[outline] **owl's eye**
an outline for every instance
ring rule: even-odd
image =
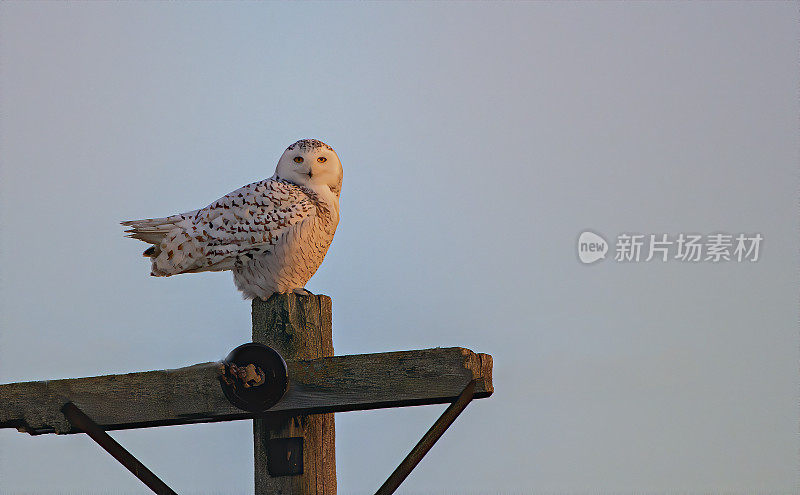
[[[294,162],[299,163],[303,163],[304,159],[302,157],[298,156],[297,155],[294,159]]]
[[[320,163],[324,163],[328,160],[326,159],[328,158],[321,156],[317,158],[317,161]]]

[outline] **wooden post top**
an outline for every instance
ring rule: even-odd
[[[252,299],[252,310],[253,341],[270,346],[289,359],[312,359],[324,356],[333,356],[332,337],[332,299],[325,295],[300,295],[292,293],[284,294],[275,293],[268,300]]]

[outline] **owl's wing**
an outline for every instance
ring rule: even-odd
[[[227,270],[233,268],[237,258],[256,251],[270,251],[294,225],[316,214],[316,205],[298,186],[271,179],[267,179],[245,186],[230,193],[202,209],[158,219],[137,220],[122,223],[132,228],[127,231],[131,237],[153,244],[144,254],[152,258],[152,275],[165,276],[190,272]]]

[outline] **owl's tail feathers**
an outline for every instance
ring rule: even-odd
[[[187,213],[169,216],[168,217],[147,219],[131,220],[120,222],[122,226],[127,226],[135,228],[154,228],[171,226],[196,213],[195,211]]]
[[[174,228],[176,223],[182,220],[181,215],[175,215],[170,217],[127,221],[121,222],[121,225],[131,227],[131,228],[125,231],[128,237],[143,241],[154,245],[144,251],[143,256],[153,258],[157,258],[161,251],[160,245],[170,230]]]
[[[205,259],[202,248],[193,237],[186,233],[181,223],[189,219],[186,214],[163,218],[138,220],[120,222],[125,226],[130,227],[126,232],[128,237],[143,241],[153,245],[144,250],[143,255],[151,259],[151,275],[158,277],[175,275],[189,272],[230,269],[230,267],[222,267],[223,263],[211,264]],[[233,261],[224,260],[228,265]]]

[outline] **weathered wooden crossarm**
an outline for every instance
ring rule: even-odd
[[[465,348],[436,348],[423,350],[339,356],[288,362],[289,388],[283,399],[265,413],[257,414],[238,409],[226,399],[219,380],[224,366],[216,361],[176,369],[58,380],[15,383],[0,385],[0,427],[14,427],[31,434],[54,433],[77,433],[59,410],[67,402],[73,402],[98,424],[108,430],[246,419],[277,413],[290,414],[334,412],[452,402],[472,379],[476,380],[475,399],[492,395],[492,360],[489,354],[477,354]]]

